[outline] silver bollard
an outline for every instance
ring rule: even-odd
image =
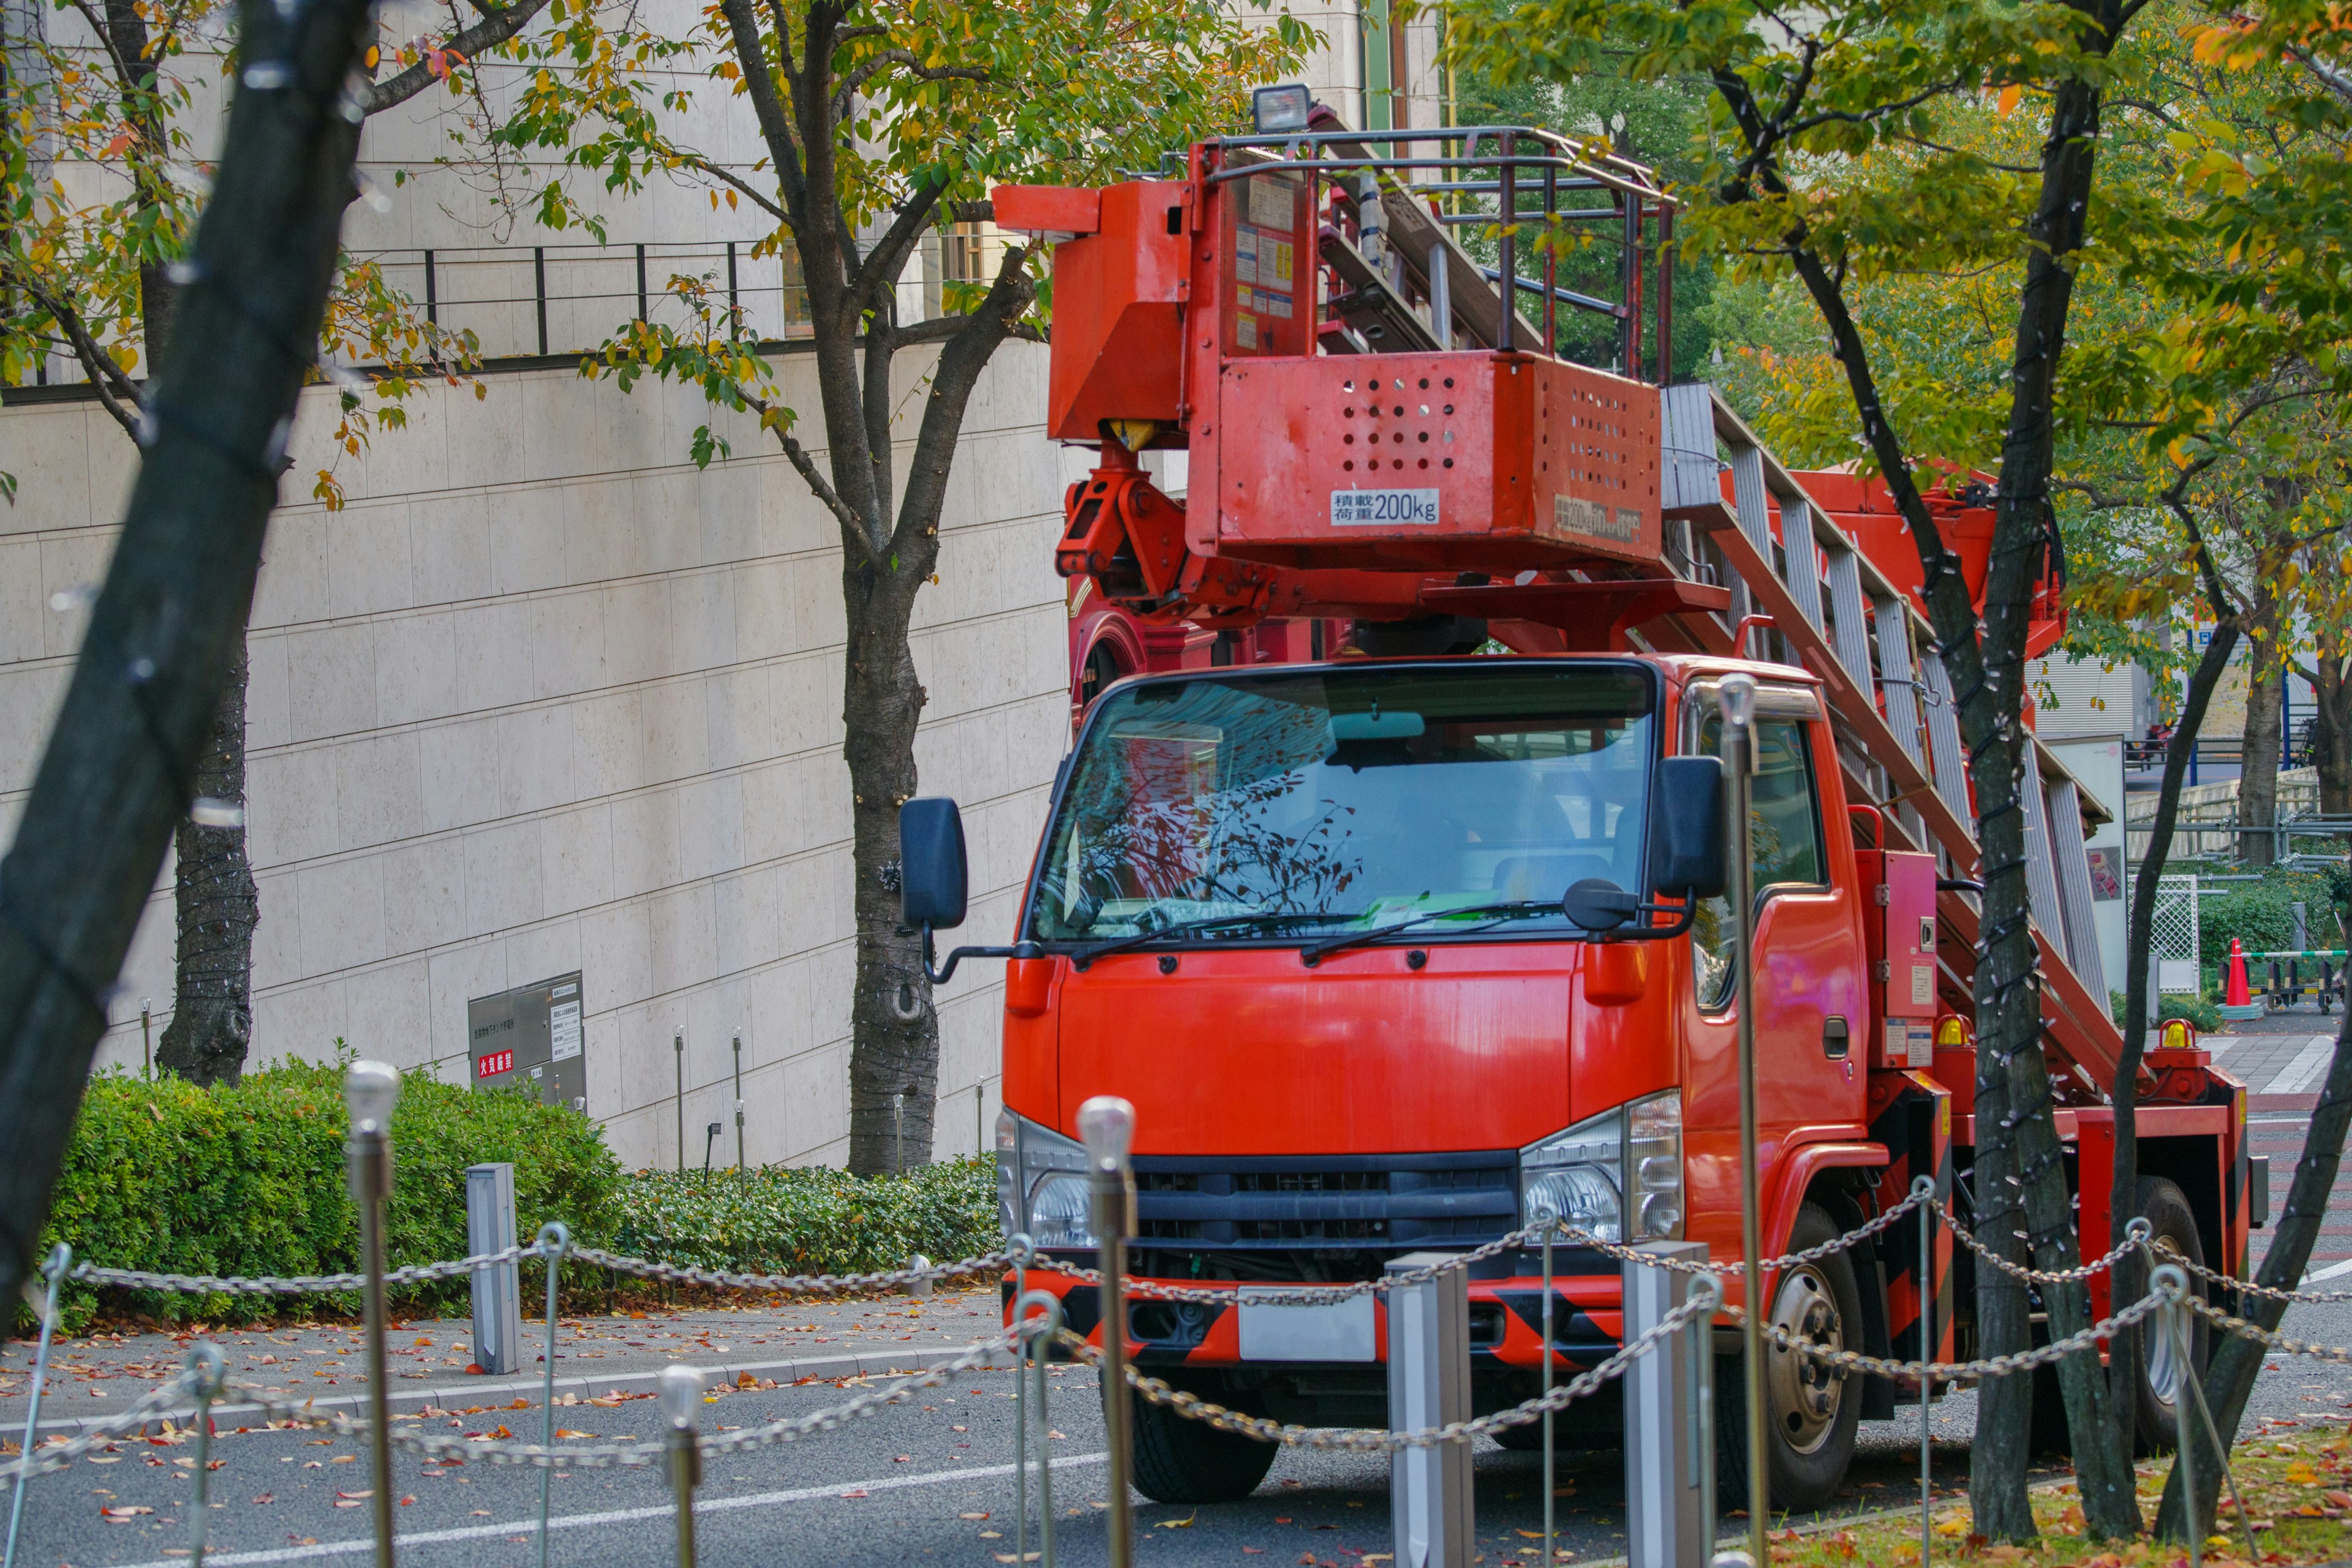
[[[1916,1176],[1909,1195],[1918,1203],[1919,1249],[1916,1287],[1918,1303],[1919,1360],[1923,1366],[1933,1363],[1938,1342],[1935,1331],[1936,1288],[1933,1268],[1933,1227],[1937,1182],[1931,1175]],[[1920,1425],[1919,1436],[1921,1523],[1920,1568],[1928,1568],[1932,1542],[1932,1434],[1931,1416],[1934,1379],[1923,1371],[1919,1382]]]
[[[510,1262],[477,1268],[471,1278],[473,1359],[485,1373],[510,1375],[520,1371],[520,1263]],[[499,1163],[471,1165],[466,1171],[467,1251],[476,1257],[503,1250],[516,1245],[517,1234],[512,1163]]]
[[[552,1449],[554,1439],[553,1394],[554,1364],[557,1355],[558,1309],[561,1266],[572,1245],[567,1226],[560,1222],[549,1222],[541,1226],[535,1240],[546,1258],[546,1307],[541,1447]],[[549,1547],[549,1519],[553,1467],[541,1466],[538,1542],[538,1568],[547,1568]]]
[[[377,1568],[393,1568],[394,1548],[385,1330],[383,1206],[392,1191],[393,1172],[389,1129],[399,1089],[399,1076],[394,1068],[381,1062],[359,1061],[348,1068],[343,1085],[350,1121],[346,1143],[348,1188],[359,1211],[369,1388],[373,1500]]]
[[[58,1243],[40,1269],[47,1283],[34,1366],[16,1482],[14,1488],[5,1557],[0,1557],[0,1564],[12,1568],[26,1491],[29,1480],[38,1419],[45,1387],[47,1362],[58,1314],[58,1298],[64,1276],[71,1265],[72,1250],[68,1244]]]
[[[1712,1337],[1709,1314],[1630,1365],[1623,1378],[1627,1552],[1630,1568],[1706,1568],[1714,1548],[1715,1521],[1712,1425]],[[1628,1343],[1647,1332],[1694,1295],[1720,1295],[1714,1278],[1627,1260],[1622,1266],[1622,1340]],[[1654,1242],[1639,1246],[1639,1253],[1663,1260],[1703,1264],[1709,1257],[1703,1242]]]
[[[191,1508],[190,1534],[191,1568],[202,1568],[205,1551],[208,1522],[209,1441],[212,1434],[211,1405],[219,1394],[226,1375],[225,1357],[217,1345],[205,1341],[189,1349],[184,1364],[195,1386],[195,1399],[194,1498]]]
[[[1749,1555],[1759,1568],[1769,1561],[1767,1536],[1770,1512],[1763,1326],[1766,1291],[1762,1275],[1761,1202],[1759,1170],[1750,800],[1756,746],[1753,721],[1757,687],[1751,676],[1735,672],[1720,681],[1721,749],[1727,778],[1727,838],[1730,873],[1726,890],[1732,915],[1739,1100],[1738,1165],[1741,1184],[1742,1325]]]
[[[1472,1417],[1467,1270],[1452,1268],[1425,1281],[1392,1287],[1387,1294],[1388,1416],[1391,1430],[1417,1430]],[[1451,1442],[1398,1450],[1391,1456],[1392,1548],[1397,1568],[1470,1568],[1476,1555],[1470,1445]],[[1391,1275],[1447,1264],[1454,1254],[1423,1251],[1394,1258],[1386,1265]]]
[[[668,1423],[668,1472],[676,1502],[677,1568],[693,1568],[696,1554],[693,1513],[693,1493],[702,1479],[697,1422],[703,1400],[701,1373],[689,1366],[674,1364],[665,1368],[659,1377],[659,1399]]]
[[[1135,1187],[1129,1158],[1135,1116],[1131,1103],[1117,1096],[1095,1096],[1080,1106],[1076,1121],[1087,1152],[1090,1173],[1092,1222],[1099,1248],[1101,1333],[1101,1381],[1107,1432],[1109,1548],[1110,1568],[1129,1568],[1132,1553],[1132,1518],[1129,1483],[1132,1473],[1131,1392],[1126,1381],[1127,1324],[1123,1293],[1125,1243],[1135,1228]]]
[[[928,1300],[934,1296],[935,1279],[926,1276],[910,1279],[907,1282],[906,1293],[910,1299]],[[920,1252],[908,1256],[905,1268],[912,1273],[930,1269],[933,1261]]]

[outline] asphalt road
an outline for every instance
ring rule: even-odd
[[[1011,1551],[1013,1406],[1007,1371],[975,1373],[825,1436],[712,1462],[697,1505],[701,1561],[752,1568],[780,1555],[834,1565],[933,1561],[988,1566]],[[1242,1503],[1193,1510],[1138,1502],[1139,1560],[1378,1565],[1388,1552],[1387,1463],[1378,1457],[1286,1450],[1256,1495]],[[372,1517],[365,1455],[356,1444],[299,1431],[224,1431],[214,1444],[208,1561],[219,1566],[365,1558]],[[190,1441],[127,1441],[31,1486],[19,1561],[43,1568],[163,1567],[184,1561],[195,1464]],[[530,1568],[536,1560],[537,1473],[479,1463],[438,1467],[399,1454],[394,1469],[402,1560],[450,1568]],[[655,1470],[557,1471],[549,1563],[567,1568],[661,1562],[672,1554],[674,1520],[665,1482]],[[1050,1376],[1058,1559],[1080,1566],[1105,1562],[1103,1436],[1094,1374],[1066,1368]],[[1480,1539],[1490,1562],[1535,1559],[1541,1503],[1537,1458],[1482,1444],[1475,1457]],[[1621,1461],[1613,1448],[1566,1455],[1557,1479],[1562,1547],[1581,1563],[1622,1553]],[[1868,1425],[1842,1510],[1899,1505],[1916,1495],[1916,1417]],[[2352,1403],[2352,1373],[2307,1361],[2264,1373],[2251,1419],[2343,1421]],[[844,1380],[726,1394],[704,1406],[707,1427],[743,1426],[839,1403],[873,1381]],[[660,1428],[654,1400],[562,1407],[560,1423],[604,1440],[652,1437]],[[1963,1485],[1974,1402],[1963,1394],[1935,1410],[1937,1484]],[[536,1431],[536,1413],[499,1409],[403,1423],[446,1432]],[[2297,1309],[2288,1329],[2312,1338],[2352,1342],[2352,1307]],[[667,1326],[656,1319],[633,1331],[649,1338]]]
[[[839,1568],[933,1561],[989,1568],[1011,1554],[1013,1403],[1009,1372],[975,1373],[825,1436],[712,1462],[697,1504],[700,1560],[715,1568],[762,1568],[781,1555]],[[635,1394],[615,1404],[565,1405],[560,1423],[604,1440],[652,1437],[660,1428],[646,1374],[674,1360],[781,1384],[719,1395],[703,1410],[707,1427],[740,1426],[818,1409],[984,1334],[994,1318],[994,1292],[980,1291],[918,1305],[898,1299],[563,1321],[557,1374],[584,1395]],[[1285,1450],[1257,1494],[1241,1503],[1190,1510],[1138,1501],[1138,1560],[1354,1567],[1388,1561],[1387,1463],[1381,1457]],[[208,1561],[219,1567],[366,1558],[372,1537],[366,1457],[355,1444],[299,1432],[235,1431],[229,1416],[213,1450]],[[188,1441],[127,1441],[30,1487],[18,1559],[37,1568],[168,1568],[185,1561],[195,1461]],[[394,1468],[401,1558],[431,1568],[530,1568],[537,1561],[538,1472],[478,1463],[438,1467],[399,1454]],[[670,1559],[675,1518],[657,1471],[557,1471],[548,1561],[557,1568],[614,1568]],[[441,1414],[403,1424],[451,1433],[537,1430],[537,1410],[505,1408],[530,1393],[511,1380],[466,1376],[464,1323],[409,1323],[394,1337],[394,1393],[411,1412],[430,1401]],[[1066,1368],[1051,1374],[1058,1559],[1081,1568],[1105,1562],[1103,1427],[1094,1374]],[[121,1407],[179,1363],[187,1334],[86,1338],[63,1345],[43,1427]],[[323,1403],[357,1398],[358,1339],[347,1326],[217,1333],[236,1373]],[[2275,1042],[2251,1037],[2232,1045],[2258,1090],[2252,1114],[2275,1162],[2273,1205],[2281,1202],[2315,1095],[2285,1092],[2316,1022],[2292,1021]],[[1481,1443],[1474,1456],[1480,1542],[1489,1563],[1537,1558],[1542,1495],[1538,1458]],[[1622,1469],[1614,1447],[1565,1454],[1556,1479],[1563,1552],[1584,1564],[1622,1554]],[[2245,1430],[2268,1423],[2345,1422],[2352,1409],[2352,1369],[2315,1360],[2272,1361],[2257,1384]],[[1866,1425],[1848,1488],[1831,1512],[1900,1506],[1916,1497],[1917,1416]],[[1963,1486],[1975,1415],[1971,1394],[1944,1400],[1932,1412],[1937,1486]],[[2294,1309],[2286,1331],[2327,1343],[2352,1344],[2352,1304]],[[0,1346],[0,1426],[20,1432],[29,1343]],[[2314,1264],[2317,1274],[2341,1254],[2335,1221]]]

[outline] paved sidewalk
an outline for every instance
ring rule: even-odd
[[[699,1367],[711,1386],[775,1387],[812,1380],[834,1381],[929,1364],[993,1333],[1002,1319],[996,1289],[986,1288],[919,1300],[892,1296],[819,1302],[780,1300],[777,1305],[560,1317],[556,1362],[556,1403],[649,1395],[661,1368],[677,1362]],[[357,1325],[330,1324],[287,1329],[247,1328],[140,1334],[99,1333],[60,1341],[54,1348],[39,1426],[42,1434],[73,1434],[133,1402],[179,1370],[191,1345],[204,1338],[222,1346],[232,1375],[261,1384],[269,1394],[325,1408],[356,1408],[367,1400],[363,1337]],[[522,1324],[530,1363],[512,1376],[470,1375],[470,1324],[467,1321],[403,1320],[386,1335],[393,1407],[407,1413],[432,1408],[467,1414],[494,1407],[537,1408],[544,1377],[544,1321]],[[0,1431],[22,1434],[35,1342],[18,1339],[0,1345]]]

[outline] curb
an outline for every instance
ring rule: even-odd
[[[741,1373],[772,1379],[780,1384],[810,1377],[825,1379],[919,1371],[932,1363],[919,1359],[908,1364],[908,1355],[947,1358],[970,1347],[967,1343],[950,1343],[872,1353],[844,1353],[782,1361],[701,1363],[683,1359],[665,1364],[688,1364],[704,1373],[711,1386],[732,1386]],[[394,1389],[388,1397],[389,1409],[395,1414],[420,1414],[427,1408],[457,1409],[478,1406],[496,1397],[529,1399],[528,1408],[538,1408],[536,1396],[547,1386],[542,1378],[473,1382],[420,1389]],[[606,1390],[656,1383],[663,1366],[602,1375],[559,1375],[552,1384],[555,1394],[576,1394],[583,1399]],[[79,1436],[106,1423],[110,1416],[101,1413],[89,1416],[41,1420],[36,1432]],[[366,1394],[336,1395],[302,1401],[304,1409],[319,1410],[360,1408],[369,1401]],[[215,1423],[239,1414],[259,1414],[261,1406],[247,1403],[223,1403],[211,1407]],[[192,1405],[155,1413],[150,1423],[192,1419],[196,1409]],[[128,1441],[146,1432],[144,1427],[121,1435]],[[999,1369],[993,1360],[974,1371]],[[9,1430],[21,1431],[21,1422],[10,1424]]]

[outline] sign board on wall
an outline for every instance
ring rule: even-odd
[[[469,1049],[476,1089],[530,1084],[542,1103],[567,1105],[585,1112],[583,975],[575,972],[467,1002]]]

